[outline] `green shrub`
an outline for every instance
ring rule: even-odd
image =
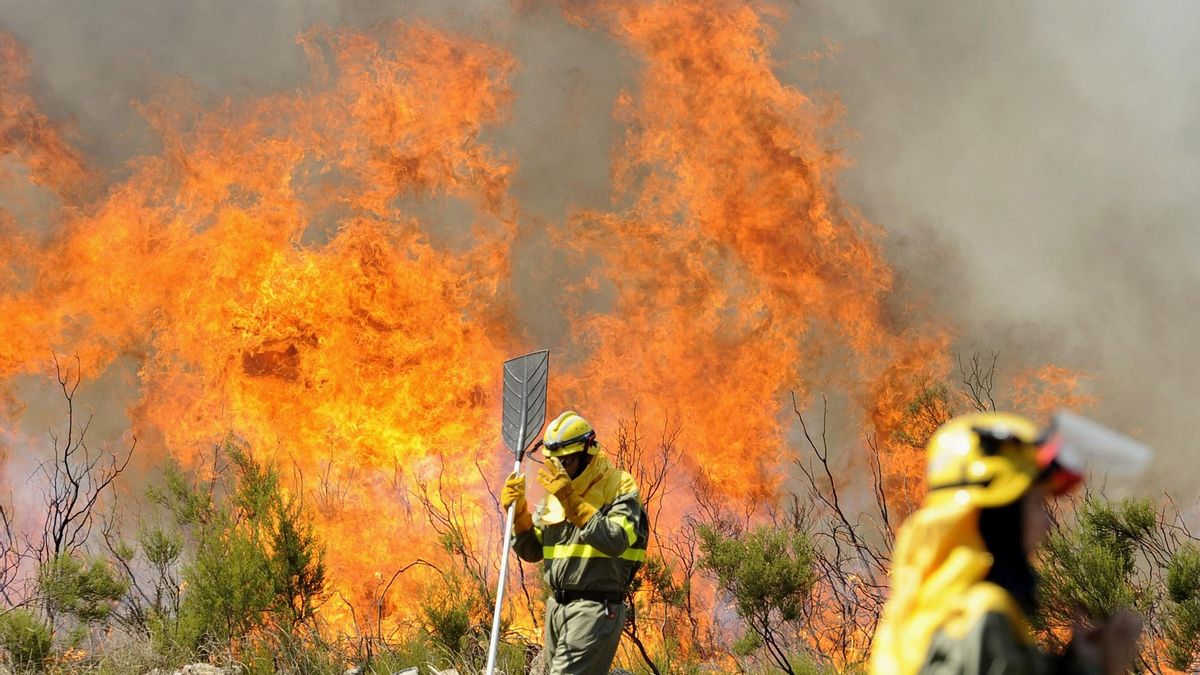
[[[151,634],[165,649],[174,645],[192,650],[226,649],[235,643],[266,639],[279,647],[278,636],[289,635],[311,619],[325,592],[324,548],[315,533],[306,510],[285,492],[276,467],[257,462],[245,448],[231,442],[225,446],[233,471],[220,479],[218,492],[211,484],[198,487],[177,464],[168,465],[163,483],[148,492],[150,499],[166,509],[194,547],[190,561],[182,567],[183,591],[177,618],[161,611],[152,619]],[[175,563],[183,549],[183,538],[159,528],[149,528],[139,538],[148,561],[162,570]]]
[[[1172,557],[1168,565],[1167,578],[1167,584],[1168,596],[1172,602],[1181,603],[1200,596],[1200,551],[1193,544],[1185,544]]]
[[[50,628],[35,617],[33,613],[22,609],[10,611],[0,616],[0,644],[9,654],[15,665],[28,668],[39,668],[51,653],[52,641]]]
[[[269,528],[271,552],[269,562],[276,604],[283,609],[293,626],[312,620],[317,605],[322,598],[325,588],[325,575],[324,550],[317,539],[311,523],[297,502],[276,498],[271,503]]]
[[[1167,611],[1167,633],[1168,637],[1167,654],[1171,666],[1177,670],[1190,671],[1196,654],[1200,649],[1200,552],[1193,544],[1186,544],[1176,551],[1169,562],[1167,572],[1167,587],[1169,603]]]
[[[461,654],[472,632],[482,630],[485,623],[490,627],[490,617],[480,595],[471,591],[471,585],[458,575],[448,574],[438,582],[429,587],[421,604],[421,610],[424,617],[426,630],[435,643],[453,655]]]
[[[701,567],[715,573],[720,587],[731,595],[739,615],[746,619],[765,620],[769,615],[790,622],[801,618],[805,601],[815,581],[812,549],[807,537],[802,534],[764,525],[741,537],[725,534],[713,528],[701,528]]]
[[[157,568],[165,568],[177,562],[182,554],[183,548],[182,537],[176,532],[170,532],[159,527],[149,527],[140,533],[138,541],[147,560]]]
[[[1143,500],[1128,500],[1115,503],[1089,498],[1080,506],[1074,526],[1056,529],[1047,539],[1042,552],[1040,591],[1042,595],[1043,621],[1052,625],[1071,626],[1078,611],[1095,618],[1107,617],[1123,607],[1136,607],[1138,599],[1131,580],[1137,564],[1137,546],[1139,541],[1148,535],[1156,520],[1153,508]]]
[[[64,614],[74,617],[84,624],[92,624],[106,620],[113,607],[127,592],[128,586],[123,580],[118,578],[110,566],[102,560],[96,559],[86,560],[64,553],[52,559],[40,567],[38,578],[39,588],[52,614]]]
[[[273,599],[273,582],[267,555],[248,533],[239,529],[232,521],[206,534],[200,543],[193,560],[184,570],[185,591],[180,612],[180,635],[187,646],[202,649],[212,644],[227,645],[235,639],[265,625]]]
[[[807,536],[800,532],[763,525],[745,534],[704,526],[699,529],[701,553],[700,566],[716,575],[719,587],[729,595],[738,614],[756,635],[757,641],[743,637],[734,648],[747,654],[757,642],[779,669],[789,673],[797,672],[789,656],[798,621],[802,618],[805,605],[816,579],[813,567],[813,550]]]

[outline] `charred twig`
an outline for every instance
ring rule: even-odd
[[[21,546],[13,532],[13,511],[11,507],[0,503],[0,596],[3,600],[5,608],[14,608],[24,603],[27,597],[14,595],[15,591],[14,585],[19,577],[23,560],[27,557],[28,549]]]
[[[992,394],[999,352],[992,352],[990,363],[985,366],[979,352],[973,352],[969,364],[964,361],[961,355],[957,356],[962,388],[971,406],[978,412],[995,412],[997,407]]]
[[[864,534],[864,516],[850,518],[842,499],[831,461],[828,434],[828,400],[822,397],[821,429],[818,435],[808,424],[793,391],[793,411],[799,422],[810,455],[808,459],[797,458],[794,462],[805,480],[811,502],[804,503],[798,498],[794,500],[789,515],[790,526],[807,534],[813,540],[814,570],[819,580],[807,605],[810,636],[821,652],[845,664],[867,652],[886,597],[888,554],[894,536],[878,445],[873,435],[865,437],[876,509],[875,528],[882,542],[871,543]]]
[[[99,501],[115,480],[127,467],[137,443],[135,436],[123,460],[114,454],[94,452],[85,442],[93,417],[89,416],[82,423],[76,419],[75,398],[80,382],[80,363],[77,355],[74,374],[63,366],[55,354],[52,359],[58,383],[65,401],[67,415],[65,436],[61,438],[52,431],[48,432],[54,447],[53,457],[40,463],[35,472],[45,480],[44,496],[46,511],[41,537],[33,546],[37,561],[42,564],[62,554],[69,554],[84,545],[90,537],[94,521],[94,511]]]

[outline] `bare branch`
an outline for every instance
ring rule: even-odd
[[[55,353],[52,357],[56,378],[64,399],[66,411],[66,432],[63,436],[50,432],[54,455],[38,465],[35,474],[41,476],[45,484],[42,488],[45,513],[40,539],[32,544],[35,559],[40,564],[60,555],[70,554],[84,546],[90,540],[97,509],[115,481],[127,468],[137,444],[135,436],[123,457],[113,453],[93,451],[85,441],[93,419],[90,415],[83,423],[76,420],[75,398],[81,381],[81,364],[76,354],[74,370],[64,367]]]
[[[996,405],[993,395],[994,381],[999,352],[992,352],[990,362],[985,366],[979,352],[973,352],[969,364],[965,363],[961,355],[957,355],[957,359],[961,380],[962,390],[975,410],[979,412],[996,412]]]

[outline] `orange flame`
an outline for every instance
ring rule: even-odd
[[[1013,389],[1015,393],[1013,404],[1015,409],[1024,411],[1039,419],[1048,419],[1053,412],[1061,408],[1067,408],[1082,411],[1095,404],[1096,398],[1084,388],[1085,381],[1090,380],[1090,376],[1085,373],[1050,364],[1045,365],[1020,373],[1013,378]]]
[[[598,264],[579,290],[607,284],[617,292],[611,311],[575,310],[571,323],[588,342],[588,356],[568,390],[612,415],[628,400],[647,402],[651,416],[684,415],[690,459],[731,495],[771,495],[778,484],[777,463],[786,444],[780,406],[789,388],[803,394],[823,386],[853,392],[873,412],[878,431],[890,436],[900,407],[920,380],[934,372],[946,338],[934,330],[919,338],[906,334],[884,306],[893,278],[878,246],[878,231],[838,198],[834,180],[847,162],[829,146],[839,105],[815,100],[776,78],[769,52],[772,37],[761,12],[748,3],[730,2],[595,3],[591,10],[572,14],[577,21],[599,20],[642,61],[637,90],[621,94],[614,113],[629,129],[612,162],[621,207],[611,212],[583,212],[573,218],[567,244]],[[845,370],[826,374],[820,363],[845,363]]]
[[[455,507],[469,527],[494,517],[475,460],[497,474],[498,363],[530,342],[512,318],[510,254],[520,210],[507,191],[515,164],[485,143],[484,133],[506,120],[514,58],[494,45],[420,25],[391,24],[371,31],[315,28],[300,37],[313,77],[297,91],[205,107],[182,85],[138,106],[162,141],[162,153],[138,158],[94,197],[83,157],[67,142],[70,132],[39,113],[28,90],[27,57],[13,39],[0,35],[0,170],[0,191],[14,200],[36,188],[59,198],[41,214],[50,224],[46,239],[22,211],[0,211],[0,380],[35,372],[49,350],[78,353],[91,379],[121,360],[136,363],[139,397],[129,407],[142,447],[196,464],[212,443],[234,432],[258,452],[287,459],[309,482],[337,588],[359,603],[376,596],[389,572],[416,557],[438,558],[436,535],[407,499],[415,484],[441,479],[450,495],[473,495]],[[890,476],[912,476],[915,449],[891,441],[924,383],[941,376],[947,336],[935,327],[917,326],[888,303],[893,275],[880,249],[881,232],[839,199],[835,180],[848,162],[835,150],[839,105],[783,84],[773,72],[769,8],[737,0],[594,2],[565,9],[572,20],[605,28],[639,59],[636,86],[620,95],[613,112],[628,128],[612,162],[617,191],[613,209],[575,213],[556,241],[586,271],[560,300],[573,333],[555,366],[551,399],[576,402],[603,432],[638,403],[644,416],[681,421],[687,448],[672,479],[681,486],[698,474],[724,496],[767,500],[781,484],[788,428],[783,419],[786,392],[849,391],[869,416]],[[472,222],[440,222],[415,215],[449,202]],[[676,491],[671,514],[687,510],[686,492]]]
[[[398,549],[419,554],[436,548],[433,535],[404,508],[411,482],[430,479],[443,461],[473,456],[492,435],[496,365],[506,354],[505,282],[514,211],[505,194],[511,166],[478,139],[483,127],[501,120],[509,95],[505,81],[513,60],[493,46],[426,28],[395,25],[376,38],[357,31],[316,29],[300,37],[313,66],[314,81],[302,91],[197,110],[180,90],[140,107],[162,138],[164,153],[134,161],[129,175],[88,208],[56,213],[53,241],[41,246],[30,237],[5,240],[6,275],[0,305],[10,318],[0,337],[0,377],[34,371],[50,349],[77,352],[91,377],[122,357],[136,359],[142,396],[132,407],[137,433],[192,463],[213,443],[233,431],[261,453],[282,453],[307,476],[324,475],[345,497],[322,516],[331,570],[350,587],[368,585],[375,571],[397,568]],[[65,191],[80,164],[42,117],[28,111],[30,97],[5,91],[3,149],[27,168],[32,182]],[[400,199],[458,199],[472,206],[477,221],[464,233],[433,231],[402,210]],[[474,472],[454,471],[448,487],[483,492]],[[21,52],[5,37],[5,68],[18,73]],[[7,125],[28,124],[19,134]]]

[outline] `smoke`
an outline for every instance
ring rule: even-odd
[[[522,234],[515,249],[517,310],[532,334],[549,343],[561,344],[565,338],[563,316],[547,309],[544,299],[561,284],[561,274],[539,255],[547,247],[546,224],[564,222],[572,209],[608,206],[610,151],[617,127],[610,113],[619,90],[629,84],[628,57],[623,64],[622,50],[605,34],[567,23],[558,7],[548,3],[524,5],[501,0],[446,3],[429,1],[398,3],[375,0],[276,0],[248,5],[230,0],[199,4],[181,0],[103,0],[81,6],[67,1],[0,0],[0,28],[14,34],[30,52],[40,106],[52,117],[71,120],[78,128],[80,144],[88,158],[117,173],[130,158],[159,151],[156,138],[131,102],[147,100],[175,82],[185,82],[201,101],[218,102],[225,99],[287,91],[306,82],[309,64],[295,37],[316,25],[367,27],[388,20],[423,22],[498,44],[513,54],[520,65],[513,78],[512,122],[495,131],[494,145],[519,161],[512,193],[523,209]],[[454,204],[423,204],[415,212],[434,226],[455,219]]]
[[[1194,310],[1200,278],[1200,205],[1194,186],[1200,177],[1200,87],[1190,66],[1200,55],[1200,44],[1191,28],[1200,18],[1200,6],[1185,2],[960,3],[928,0],[900,3],[875,0],[803,1],[792,6],[776,54],[800,83],[838,93],[845,105],[845,124],[857,132],[845,150],[857,163],[840,181],[844,196],[888,232],[887,248],[903,285],[924,295],[932,313],[953,323],[959,352],[999,350],[1002,371],[1053,362],[1091,374],[1089,389],[1099,400],[1093,415],[1147,440],[1159,451],[1153,470],[1156,485],[1172,491],[1190,488],[1195,472],[1179,470],[1193,447],[1191,411],[1198,403],[1194,346],[1200,318]]]
[[[843,197],[888,233],[885,245],[897,273],[900,302],[919,295],[927,305],[925,317],[944,317],[963,352],[999,350],[1006,373],[1050,362],[1090,372],[1100,418],[1141,435],[1160,450],[1159,472],[1170,489],[1191,477],[1167,469],[1188,451],[1186,411],[1197,403],[1191,344],[1200,322],[1192,308],[1200,282],[1200,230],[1188,227],[1198,169],[1197,85],[1188,68],[1200,49],[1190,31],[1200,10],[1190,3],[964,3],[806,0],[785,6],[773,55],[784,81],[837,94],[845,105],[846,154],[857,162],[839,181]],[[620,89],[631,86],[631,57],[606,34],[569,23],[552,4],[481,0],[469,3],[296,0],[254,2],[0,0],[0,24],[30,49],[39,103],[51,117],[74,120],[86,156],[118,173],[129,159],[155,150],[156,138],[129,102],[147,99],[178,78],[210,100],[290,90],[307,78],[307,62],[295,36],[317,24],[366,26],[388,19],[423,21],[499,44],[517,58],[510,122],[493,131],[495,146],[517,160],[511,192],[521,209],[513,259],[516,319],[534,340],[554,348],[568,344],[565,316],[545,301],[571,274],[544,257],[552,228],[575,210],[610,207],[610,155],[620,129],[611,116]],[[447,222],[454,220],[454,203],[428,205]]]

